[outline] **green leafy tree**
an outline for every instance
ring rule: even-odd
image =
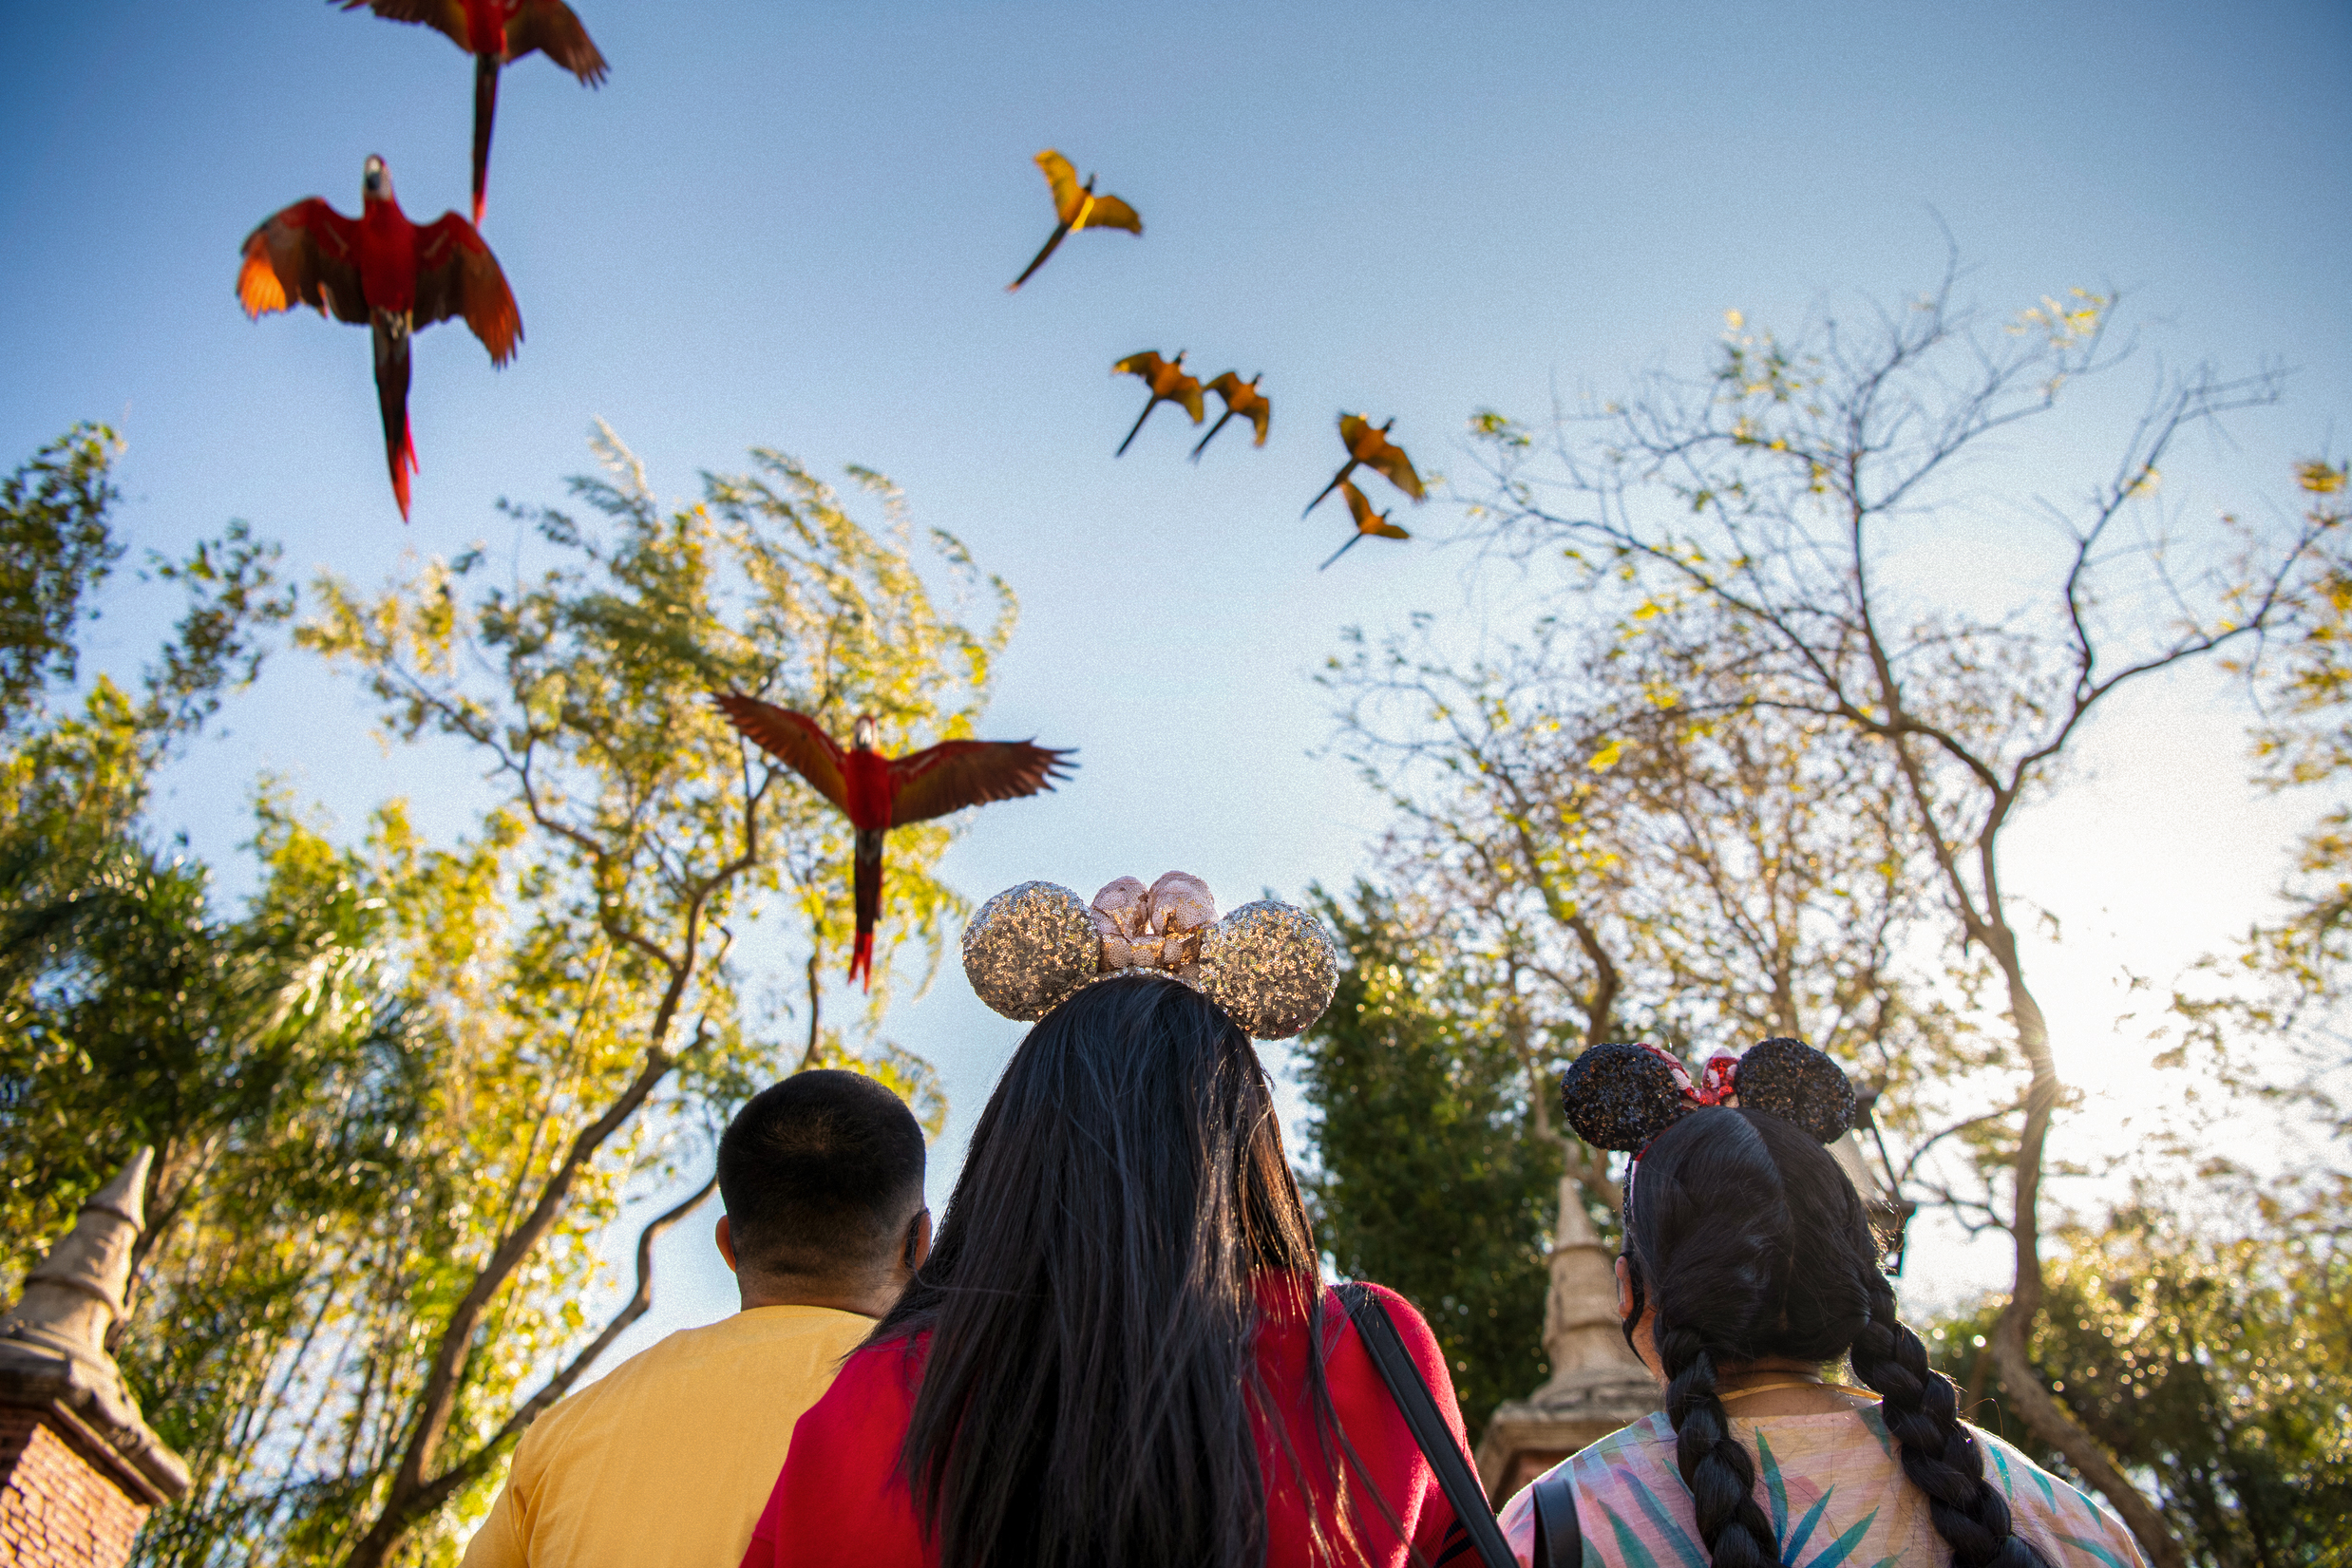
[[[1936,1094],[1982,1059],[1945,1006],[1905,981],[1894,956],[1924,916],[1912,850],[1887,811],[1885,771],[1850,750],[1821,746],[1817,724],[1727,724],[1711,708],[1719,681],[1709,661],[1744,635],[1736,619],[1695,601],[1641,619],[1638,635],[1606,635],[1547,617],[1515,643],[1460,658],[1432,626],[1335,658],[1325,680],[1340,695],[1350,748],[1396,812],[1377,853],[1383,891],[1360,896],[1355,923],[1445,982],[1388,988],[1385,1003],[1445,1048],[1425,1066],[1458,1080],[1505,1131],[1517,1169],[1566,1171],[1569,1194],[1605,1232],[1622,1203],[1608,1154],[1577,1141],[1553,1109],[1559,1072],[1579,1048],[1608,1038],[1645,1037],[1695,1056],[1776,1034],[1800,1034],[1848,1061],[1878,1092],[1871,1143],[1849,1152],[1885,1183],[1887,1137],[1917,1147],[1942,1114]],[[1309,1084],[1323,1123],[1321,1156],[1350,1225],[1394,1227],[1385,1257],[1412,1257],[1424,1293],[1489,1301],[1496,1335],[1469,1375],[1511,1383],[1537,1358],[1549,1220],[1528,1233],[1516,1203],[1497,1212],[1536,1270],[1506,1282],[1478,1256],[1463,1252],[1460,1277],[1437,1285],[1451,1244],[1413,1235],[1400,1218],[1428,1181],[1416,1139],[1375,1136],[1341,1150],[1333,1140],[1367,1115],[1347,1081],[1327,1075]],[[1357,1026],[1335,1008],[1313,1048],[1338,1045]],[[1445,1158],[1471,1159],[1469,1123],[1452,1122]]]
[[[2352,1258],[2343,1218],[2352,1191],[2337,1190],[2329,1224],[2241,1191],[2255,1222],[2228,1237],[2144,1203],[2115,1212],[2103,1226],[2063,1230],[2063,1253],[2051,1260],[2047,1305],[2029,1346],[2037,1377],[2134,1473],[2147,1478],[2191,1560],[2217,1568],[2268,1568],[2342,1563],[2352,1509]],[[1996,1302],[1934,1326],[1929,1342],[1938,1363],[1970,1390],[1971,1416],[2050,1464],[2065,1459],[2014,1414],[2011,1389],[1986,1349],[2001,1305]]]
[[[1496,1002],[1447,946],[1423,934],[1370,884],[1358,882],[1349,902],[1319,897],[1319,910],[1347,954],[1333,1005],[1299,1045],[1299,1077],[1318,1116],[1309,1136],[1318,1162],[1304,1181],[1319,1241],[1341,1272],[1396,1288],[1424,1312],[1449,1358],[1465,1418],[1474,1432],[1502,1400],[1522,1396],[1549,1374],[1542,1344],[1548,1246],[1561,1176],[1561,1145],[1530,1132],[1526,1080],[1511,1057],[1491,1048]]]
[[[471,830],[446,848],[427,843],[395,804],[379,812],[354,874],[386,909],[388,967],[424,1064],[416,1163],[435,1174],[365,1238],[304,1378],[321,1391],[274,1453],[288,1503],[275,1556],[284,1562],[446,1561],[522,1428],[575,1384],[650,1298],[641,1239],[638,1291],[602,1325],[584,1315],[600,1252],[628,1200],[668,1189],[743,1093],[807,1061],[848,1059],[848,1035],[817,1020],[819,955],[847,952],[850,834],[836,811],[741,741],[706,700],[711,690],[751,690],[843,728],[858,710],[878,712],[889,742],[916,745],[970,733],[1015,615],[1011,595],[942,532],[919,538],[886,482],[856,475],[883,515],[880,528],[860,523],[834,491],[788,459],[762,450],[749,474],[707,477],[700,501],[665,508],[608,431],[603,476],[574,482],[596,526],[558,508],[526,512],[547,563],[537,575],[497,581],[480,550],[371,595],[326,578],[300,643],[361,675],[396,742],[429,746],[492,791]],[[893,955],[911,943],[926,973],[962,903],[932,873],[952,830],[937,822],[897,834],[868,1030],[888,999]],[[787,1047],[745,998],[740,942],[765,920],[803,950],[812,984],[799,1043]],[[913,1057],[868,1057],[938,1122],[937,1084]],[[654,1219],[667,1224],[710,1187]]]
[[[2161,1515],[2082,1424],[2036,1382],[2025,1346],[2043,1305],[2040,1226],[2051,1130],[2067,1099],[2026,967],[2002,855],[2019,814],[2056,783],[2090,721],[2115,693],[2163,671],[2227,654],[2283,626],[2320,524],[2185,526],[2154,505],[2162,472],[2187,432],[2274,395],[2271,378],[2232,381],[2201,371],[2169,381],[2078,502],[2039,502],[2045,571],[2010,571],[2024,597],[2009,611],[1982,612],[1952,590],[1969,558],[1958,532],[1994,504],[1968,469],[1993,440],[2058,408],[2065,390],[2114,368],[2120,356],[2106,337],[2112,301],[2086,293],[2043,302],[1991,331],[1953,300],[1949,273],[1939,289],[1861,326],[1823,319],[1790,343],[1734,320],[1710,374],[1696,380],[1653,376],[1636,396],[1537,438],[1499,414],[1477,422],[1492,460],[1481,514],[1488,537],[1528,550],[1562,551],[1583,571],[1588,608],[1632,635],[1687,603],[1707,602],[1745,631],[1700,712],[1741,721],[1767,711],[1819,727],[1820,744],[1849,749],[1896,782],[1892,799],[1930,865],[1946,945],[1988,964],[2023,1084],[1996,1093],[1978,1136],[1997,1136],[2008,1168],[1984,1208],[2013,1242],[2015,1285],[1992,1343],[2018,1414],[2117,1508],[2158,1568],[2184,1560]]]
[[[413,1117],[371,985],[370,913],[348,880],[312,875],[288,834],[262,834],[263,889],[237,914],[221,910],[207,867],[155,839],[143,817],[158,773],[256,671],[269,630],[292,611],[270,547],[237,524],[178,563],[151,558],[144,574],[182,588],[186,612],[134,688],[101,672],[77,693],[77,629],[123,546],[110,524],[116,444],[103,428],[85,427],[45,449],[0,487],[0,530],[20,571],[0,583],[0,663],[11,679],[0,783],[0,1165],[9,1245],[0,1264],[12,1282],[136,1146],[155,1147],[144,1196],[148,1225],[134,1247],[133,1310],[113,1349],[162,1436],[192,1462],[196,1497],[160,1514],[140,1543],[147,1560],[202,1560],[221,1528],[215,1492],[240,1469],[279,1347],[300,1332],[316,1240],[391,1199],[408,1178],[377,1135]]]

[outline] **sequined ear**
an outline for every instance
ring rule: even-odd
[[[1594,1147],[1638,1153],[1674,1122],[1697,1107],[1689,1096],[1689,1074],[1655,1048],[1632,1043],[1606,1043],[1587,1048],[1567,1067],[1563,1086],[1563,1105],[1567,1120],[1582,1140]]]
[[[1338,964],[1336,947],[1319,921],[1302,908],[1262,899],[1234,910],[1202,935],[1199,988],[1253,1039],[1273,1040],[1294,1037],[1314,1023],[1327,1008],[1336,990]]]
[[[967,924],[960,943],[964,969],[976,994],[996,1012],[1017,1021],[1035,1021],[1098,974],[1102,945],[1088,903],[1068,887],[1034,880],[1006,890],[988,899]]]
[[[1793,1038],[1777,1037],[1762,1041],[1740,1055],[1733,1081],[1740,1107],[1766,1112],[1792,1123],[1824,1144],[1835,1142],[1852,1125],[1856,1111],[1856,1097],[1852,1086],[1836,1063],[1820,1051]]]

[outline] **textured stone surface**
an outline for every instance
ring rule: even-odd
[[[149,1512],[153,1494],[136,1497],[124,1488],[143,1485],[97,1437],[66,1415],[20,1407],[0,1407],[0,1562],[29,1568],[120,1568],[128,1559],[136,1534]]]

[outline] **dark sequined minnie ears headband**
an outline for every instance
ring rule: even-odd
[[[1857,1105],[1854,1089],[1836,1062],[1796,1039],[1772,1037],[1736,1057],[1718,1053],[1706,1064],[1696,1085],[1682,1064],[1654,1046],[1610,1042],[1588,1048],[1568,1067],[1563,1086],[1564,1111],[1579,1136],[1591,1146],[1639,1154],[1672,1124],[1700,1107],[1736,1102],[1742,1108],[1762,1111],[1792,1123],[1824,1144],[1835,1143],[1851,1125]]]
[[[1040,881],[1025,882],[994,896],[974,916],[962,937],[963,967],[976,993],[995,1011],[1018,1021],[1034,1021],[1089,984],[1121,974],[1157,973],[1199,990],[1253,1039],[1273,1040],[1296,1036],[1321,1015],[1336,992],[1337,950],[1316,917],[1296,906],[1269,900],[1247,903],[1219,920],[1209,890],[1197,877],[1170,871],[1147,890],[1138,879],[1125,877],[1106,886],[1089,905],[1069,888]]]

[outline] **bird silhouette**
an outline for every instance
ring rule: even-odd
[[[1262,371],[1242,383],[1237,371],[1227,370],[1206,383],[1204,390],[1217,393],[1224,405],[1224,411],[1192,451],[1191,457],[1196,463],[1205,447],[1230,420],[1238,415],[1249,418],[1255,429],[1254,446],[1262,447],[1267,440],[1271,410],[1270,402],[1257,388]]]
[[[481,226],[485,213],[486,174],[501,68],[538,49],[590,87],[599,85],[609,68],[572,9],[561,0],[338,0],[345,11],[370,8],[379,18],[433,27],[475,57],[476,79],[472,152],[472,222]]]
[[[1034,161],[1047,178],[1056,211],[1057,226],[1042,249],[1006,291],[1015,293],[1053,255],[1067,235],[1079,230],[1112,228],[1141,236],[1144,225],[1132,207],[1116,196],[1094,193],[1096,176],[1091,174],[1081,186],[1071,162],[1052,147],[1035,155]]]
[[[1353,517],[1356,530],[1318,570],[1325,570],[1356,542],[1368,536],[1403,539],[1411,537],[1406,530],[1389,521],[1387,513],[1375,514],[1368,500],[1353,483],[1342,481],[1338,486]]]
[[[1387,441],[1387,431],[1394,426],[1394,418],[1375,427],[1361,416],[1343,413],[1338,420],[1339,433],[1349,456],[1329,482],[1301,514],[1304,518],[1360,464],[1374,468],[1417,502],[1425,500],[1425,488],[1405,451]]]
[[[856,717],[850,749],[844,751],[814,719],[740,693],[714,694],[714,700],[739,732],[789,767],[849,819],[854,831],[853,886],[856,927],[849,978],[870,988],[873,933],[882,908],[882,857],[886,832],[968,807],[1046,792],[1077,765],[1064,761],[1072,752],[1020,742],[948,741],[896,758],[877,752],[878,719],[871,711]]]
[[[1163,402],[1178,403],[1189,415],[1193,425],[1200,425],[1204,416],[1201,383],[1181,368],[1186,352],[1181,349],[1172,361],[1163,360],[1156,350],[1144,350],[1114,363],[1113,374],[1133,374],[1143,379],[1152,391],[1149,400],[1114,456],[1122,456],[1153,409]]]
[[[286,207],[256,227],[244,242],[237,293],[250,318],[306,303],[344,322],[371,326],[375,378],[392,487],[405,522],[410,504],[409,478],[417,466],[407,413],[412,333],[436,322],[461,316],[488,351],[495,368],[510,361],[523,333],[516,302],[494,255],[468,222],[453,211],[422,227],[409,222],[397,204],[388,168],[380,157],[369,156],[364,165],[362,215],[354,220],[314,197]]]

